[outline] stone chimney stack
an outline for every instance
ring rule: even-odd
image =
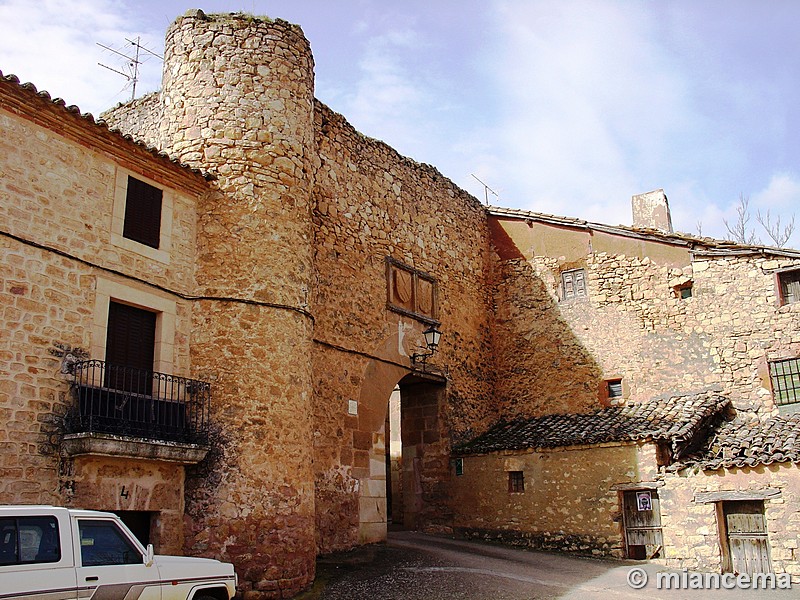
[[[668,201],[663,189],[658,189],[653,191],[637,195],[632,196],[633,227],[655,229],[665,232],[672,233],[673,229]]]

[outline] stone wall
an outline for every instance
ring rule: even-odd
[[[463,475],[452,478],[453,500],[458,509],[454,517],[454,529],[462,535],[549,550],[559,550],[591,555],[623,556],[621,509],[618,493],[613,485],[654,480],[657,474],[656,448],[654,443],[626,443],[584,447],[575,447],[542,451],[497,453],[463,457]],[[509,491],[508,471],[523,471],[526,490],[520,493]]]
[[[764,506],[772,565],[774,573],[790,573],[794,584],[800,582],[800,567],[798,563],[798,541],[800,537],[800,469],[796,464],[780,463],[752,468],[721,469],[714,471],[704,471],[692,468],[666,476],[661,505],[665,547],[665,562],[668,567],[717,572],[722,568],[722,552],[716,503],[699,501],[698,494],[722,491],[752,493],[769,489],[778,491],[780,495],[764,501]]]
[[[159,554],[181,554],[183,549],[184,527],[184,465],[172,463],[124,458],[78,456],[62,466],[62,476],[64,483],[62,497],[68,500],[70,505],[81,508],[108,511],[139,511],[153,513],[154,521],[151,525],[151,541]]]
[[[349,547],[358,541],[358,518],[352,512],[372,486],[385,486],[385,459],[372,440],[384,425],[391,390],[400,382],[403,411],[417,401],[417,387],[400,380],[412,373],[410,356],[424,346],[422,332],[429,322],[388,308],[388,258],[436,279],[438,305],[437,315],[443,335],[439,350],[429,363],[446,389],[432,415],[426,439],[416,449],[418,462],[427,456],[426,468],[446,472],[450,439],[486,425],[493,417],[491,390],[494,375],[489,347],[489,309],[484,285],[489,246],[485,214],[479,203],[431,167],[402,157],[385,144],[359,134],[341,117],[317,101],[314,110],[318,152],[314,175],[314,235],[316,280],[311,299],[315,320],[314,372],[315,376],[315,464],[317,487],[317,542],[320,553]],[[441,526],[431,513],[416,523],[422,529]],[[358,415],[348,415],[348,401],[358,400]],[[405,455],[412,444],[404,442],[404,464],[409,465]]]
[[[195,199],[207,189],[203,178],[162,159],[48,100],[5,80],[0,83],[0,124],[0,268],[3,284],[0,296],[0,407],[3,420],[0,441],[0,503],[54,504],[108,510],[138,510],[157,514],[152,538],[159,552],[178,552],[182,546],[183,466],[142,460],[130,461],[99,456],[72,458],[60,454],[64,415],[75,404],[69,386],[70,376],[61,372],[63,350],[80,349],[96,359],[104,360],[105,330],[98,318],[108,307],[108,295],[123,290],[126,302],[149,297],[175,307],[169,318],[174,335],[161,349],[160,359],[176,375],[189,376],[190,293],[194,290]],[[114,237],[114,223],[120,188],[128,173],[165,187],[165,220],[174,236],[160,260],[153,260],[148,251]],[[123,486],[128,486],[128,499],[119,495]]]
[[[115,107],[101,114],[100,119],[107,123],[109,127],[115,130],[120,130],[123,134],[136,131],[136,139],[156,148],[160,148],[161,141],[159,134],[161,123],[163,119],[163,100],[160,92],[153,92],[124,104],[119,104]]]
[[[315,530],[317,551],[324,552],[386,537],[384,427],[390,391],[413,371],[409,356],[421,349],[423,329],[433,321],[387,309],[387,259],[400,262],[413,272],[425,273],[436,281],[436,317],[445,336],[431,367],[437,372],[436,414],[420,426],[427,438],[414,447],[428,478],[446,471],[450,436],[464,437],[492,421],[491,385],[494,377],[489,346],[489,305],[485,287],[489,245],[485,213],[479,202],[431,168],[400,156],[387,145],[359,134],[341,117],[313,99],[313,61],[302,31],[288,23],[235,15],[209,15],[191,10],[168,31],[163,88],[159,95],[164,106],[157,135],[151,127],[158,109],[148,101],[103,115],[110,123],[174,154],[177,158],[214,175],[217,193],[204,197],[199,208],[198,294],[247,300],[247,307],[203,301],[195,305],[191,360],[196,374],[214,381],[221,432],[236,429],[208,480],[189,481],[190,550],[210,553],[233,534],[243,542],[227,547],[221,556],[232,557],[247,547],[249,560],[237,563],[245,593],[288,594],[307,583],[313,574],[314,545],[307,542]],[[419,525],[441,527],[430,506]],[[406,404],[416,401],[414,381],[405,381]],[[249,532],[267,529],[276,535],[249,539]],[[314,529],[306,520],[310,510],[317,515]],[[233,532],[231,523],[251,523]],[[258,564],[270,565],[267,573],[258,573]],[[447,503],[439,490],[437,506]],[[275,494],[275,505],[263,497]],[[309,472],[313,450],[314,475]]]
[[[240,576],[240,590],[246,598],[287,597],[311,583],[314,575],[314,499],[311,438],[311,345],[313,318],[308,309],[312,273],[310,196],[313,149],[313,62],[308,44],[299,28],[285,22],[234,15],[208,15],[192,10],[174,23],[167,32],[162,96],[164,104],[159,133],[161,147],[184,162],[213,174],[215,191],[199,205],[197,269],[198,294],[205,298],[195,306],[191,349],[193,366],[198,375],[215,383],[214,419],[218,423],[221,451],[205,472],[187,483],[187,549],[233,561]]]

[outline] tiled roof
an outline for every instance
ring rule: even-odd
[[[478,437],[455,448],[454,454],[482,454],[496,451],[562,447],[576,445],[586,445],[610,442],[641,440],[670,441],[675,448],[692,439],[699,430],[729,404],[729,400],[715,392],[704,392],[696,394],[657,398],[646,402],[606,408],[587,414],[557,414],[534,418],[500,422]]]
[[[689,248],[696,255],[764,255],[800,258],[800,250],[754,245],[740,244],[735,242],[706,237],[700,237],[678,232],[670,233],[655,229],[630,227],[622,225],[615,226],[591,222],[576,218],[552,215],[518,209],[488,206],[487,210],[491,216],[519,219],[579,229],[596,231],[633,238],[656,241]]]
[[[12,74],[5,75],[0,70],[0,82],[8,83],[31,94],[31,95],[50,102],[56,107],[83,120],[87,126],[93,126],[104,129],[117,136],[144,149],[155,157],[165,159],[179,167],[208,179],[212,178],[209,174],[176,160],[167,153],[157,148],[150,146],[128,134],[124,134],[116,130],[111,130],[103,120],[96,120],[91,113],[82,113],[77,105],[67,105],[62,98],[53,98],[46,90],[38,91],[35,85],[31,83],[21,83],[18,77]]]
[[[761,420],[739,417],[731,421],[723,423],[702,452],[682,461],[681,466],[697,465],[712,470],[724,467],[743,467],[785,462],[800,462],[800,413],[775,416],[765,420]]]

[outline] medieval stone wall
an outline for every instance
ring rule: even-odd
[[[314,576],[314,495],[311,440],[311,345],[313,318],[307,308],[312,276],[310,194],[313,147],[313,62],[308,44],[299,28],[288,23],[239,15],[208,15],[193,10],[174,22],[167,33],[163,87],[163,114],[158,133],[161,147],[182,161],[212,174],[216,193],[204,197],[198,208],[197,282],[200,301],[194,306],[191,354],[194,373],[214,383],[213,417],[219,431],[220,452],[187,481],[187,551],[234,561],[245,598],[288,597],[309,584]]]
[[[119,104],[115,107],[101,114],[100,119],[105,122],[112,129],[121,131],[124,135],[135,131],[135,138],[154,148],[160,148],[161,141],[159,134],[161,123],[163,119],[163,102],[160,92],[154,92],[125,104]]]
[[[315,462],[317,486],[318,542],[321,552],[351,546],[358,539],[353,510],[369,485],[384,485],[385,469],[383,454],[374,450],[373,437],[385,422],[389,397],[396,384],[411,371],[410,355],[421,350],[426,321],[388,309],[388,258],[435,278],[437,290],[437,315],[443,335],[439,350],[429,363],[447,378],[447,389],[439,419],[434,406],[430,421],[437,423],[420,443],[419,453],[426,452],[427,468],[447,473],[450,436],[458,437],[489,422],[492,418],[491,387],[493,381],[492,360],[488,342],[489,312],[484,284],[489,245],[485,214],[478,201],[452,184],[433,168],[402,157],[387,145],[359,134],[339,115],[317,102],[315,116],[318,156],[315,168],[314,208],[316,281],[312,301],[315,318]],[[347,415],[348,400],[364,399],[357,416]],[[404,403],[415,402],[405,391]]]

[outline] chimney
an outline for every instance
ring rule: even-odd
[[[632,196],[633,227],[655,229],[672,234],[673,230],[668,200],[663,189],[658,189],[653,191],[642,194]]]

